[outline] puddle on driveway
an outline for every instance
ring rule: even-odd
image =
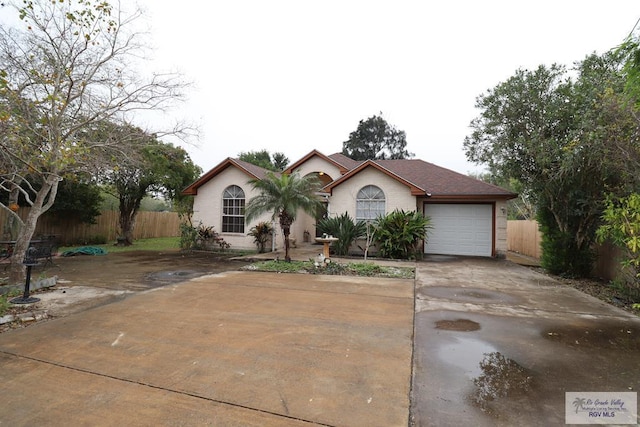
[[[442,320],[436,321],[436,328],[438,329],[447,330],[468,332],[469,331],[475,331],[480,329],[480,324],[476,322],[472,321],[468,319],[459,319],[455,320]]]
[[[632,325],[616,324],[607,324],[599,323],[595,325],[585,326],[569,326],[565,325],[549,328],[542,332],[542,336],[546,339],[576,348],[605,348],[609,350],[615,349],[620,350],[640,350],[640,328]]]
[[[443,345],[438,350],[438,355],[441,360],[457,367],[463,370],[466,376],[472,379],[479,376],[482,372],[480,364],[486,354],[492,353],[496,351],[494,347],[482,341],[470,338],[456,337],[454,343]]]
[[[492,352],[485,355],[479,365],[480,366],[481,374],[473,380],[476,388],[471,400],[481,409],[486,412],[493,413],[490,404],[497,399],[502,398],[516,398],[524,395],[532,389],[533,376],[528,371],[513,360],[506,357],[499,352]]]
[[[528,371],[512,359],[506,357],[489,344],[480,340],[469,338],[455,337],[456,342],[442,346],[438,351],[438,355],[441,360],[462,369],[466,377],[472,380],[475,387],[473,391],[468,397],[473,404],[487,414],[497,416],[498,412],[493,408],[495,401],[507,401],[524,396],[531,390],[533,381],[533,374]]]
[[[595,315],[587,319],[581,316],[517,317],[449,310],[429,310],[416,313],[415,379],[412,394],[411,413],[416,425],[471,425],[482,427],[525,425],[563,425],[565,413],[565,392],[601,390],[627,392],[640,390],[640,323],[634,320]],[[455,328],[476,322],[481,328],[474,331],[460,331]]]

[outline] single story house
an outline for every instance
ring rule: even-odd
[[[423,251],[428,254],[437,254],[500,257],[507,253],[507,227],[506,202],[517,194],[473,178],[418,159],[356,161],[339,153],[328,155],[313,150],[287,168],[283,173],[297,173],[302,176],[316,175],[324,185],[318,196],[323,202],[324,210],[313,217],[303,212],[299,213],[291,228],[291,236],[296,238],[298,244],[313,243],[316,232],[315,223],[324,215],[337,216],[346,212],[356,220],[372,219],[395,210],[420,211],[431,218],[431,228]],[[212,227],[234,248],[255,248],[252,237],[247,235],[252,226],[261,221],[271,221],[269,214],[248,224],[244,220],[243,209],[246,202],[258,194],[247,181],[251,179],[261,179],[268,173],[265,169],[237,159],[227,158],[185,189],[182,194],[194,196],[193,223]]]

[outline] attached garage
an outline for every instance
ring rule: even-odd
[[[424,203],[424,214],[431,218],[432,228],[428,235],[428,239],[425,245],[425,253],[430,254],[463,255],[470,256],[493,256],[493,240],[494,236],[493,227],[493,204],[448,204]]]

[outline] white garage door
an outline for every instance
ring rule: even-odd
[[[425,204],[425,214],[431,218],[432,229],[430,230],[425,248],[425,254],[440,254],[482,256],[492,256],[493,223],[492,218],[493,212],[492,205],[486,204]]]

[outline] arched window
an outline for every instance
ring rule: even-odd
[[[379,216],[384,216],[385,212],[385,196],[383,191],[378,187],[373,185],[369,185],[364,187],[358,192],[356,200],[356,220],[362,220],[366,221],[375,219]]]
[[[223,197],[222,228],[222,232],[231,233],[244,233],[245,225],[244,217],[245,201],[245,195],[243,190],[239,186],[233,185],[228,187],[224,190]]]

